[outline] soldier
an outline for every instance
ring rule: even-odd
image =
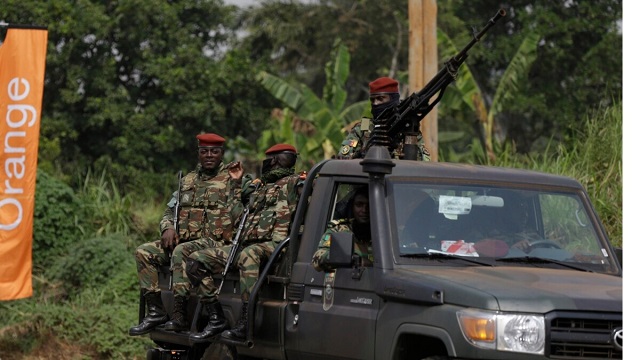
[[[378,118],[381,113],[388,108],[396,106],[400,103],[399,85],[397,80],[387,77],[381,77],[369,83],[371,110],[374,119]],[[362,158],[366,155],[363,152],[371,134],[373,127],[371,119],[367,118],[363,118],[359,123],[355,124],[343,142],[337,158],[344,159]],[[422,134],[418,134],[418,147],[419,151],[418,158],[424,161],[430,161],[430,154],[424,145]],[[394,150],[392,156],[399,159],[402,152],[402,148]]]
[[[296,174],[294,168],[297,158],[297,151],[292,145],[278,144],[268,149],[265,153],[267,157],[263,162],[260,178],[254,180],[250,186],[254,190],[248,197],[248,215],[241,234],[242,250],[239,254],[236,264],[240,272],[240,282],[241,298],[243,302],[241,317],[233,329],[225,331],[221,336],[236,340],[246,340],[247,307],[250,294],[258,280],[260,263],[268,259],[280,242],[287,237],[290,222],[297,205],[298,189],[302,179],[300,175]],[[204,306],[208,309],[217,301],[216,286],[211,275],[223,272],[232,246],[224,246],[193,252],[187,261],[187,273],[194,286],[198,285],[198,293]],[[210,316],[208,324],[202,332],[190,335],[190,340],[194,342],[206,342],[226,329],[226,321]]]
[[[362,186],[358,188],[349,202],[348,207],[350,211],[346,218],[331,221],[326,231],[323,235],[318,246],[318,250],[314,254],[312,261],[313,267],[318,271],[328,271],[333,270],[325,264],[329,258],[329,252],[331,241],[331,234],[338,232],[351,232],[354,237],[354,254],[359,256],[363,266],[371,266],[373,263],[373,257],[369,211],[368,186]]]
[[[190,287],[188,279],[184,275],[184,260],[188,255],[197,250],[230,242],[233,234],[235,217],[241,212],[240,191],[242,172],[242,166],[237,162],[225,166],[222,161],[224,153],[223,145],[226,140],[217,134],[197,134],[199,166],[182,179],[180,187],[180,199],[176,198],[178,192],[174,192],[160,223],[161,240],[143,244],[138,247],[135,254],[140,285],[147,305],[147,316],[143,318],[142,322],[129,330],[130,335],[142,335],[148,333],[155,327],[166,322],[165,329],[177,331],[187,329],[186,310]],[[170,259],[173,265],[172,272],[172,289],[174,296],[174,310],[170,320],[163,307],[158,281],[158,271],[160,267],[169,265]],[[178,232],[173,221],[173,212],[179,203]]]

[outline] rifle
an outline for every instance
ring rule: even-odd
[[[396,106],[385,109],[378,117],[373,120],[374,128],[363,152],[365,155],[371,146],[386,146],[391,152],[403,143],[404,159],[416,160],[418,152],[417,137],[419,133],[419,123],[435,106],[441,99],[448,85],[455,80],[459,69],[466,59],[468,50],[475,45],[494,24],[507,14],[504,9],[500,9],[478,33],[474,32],[472,40],[458,53],[445,62],[445,66],[418,92],[410,95]],[[437,95],[431,103],[430,100]]]
[[[235,236],[232,242],[232,246],[230,251],[228,257],[225,267],[222,273],[222,277],[221,282],[216,291],[214,296],[219,295],[227,273],[228,273],[229,269],[233,263],[236,255],[240,246],[240,238],[246,222],[249,211],[249,206],[244,206],[242,217]]]
[[[180,197],[181,187],[182,173],[181,169],[178,174],[178,188],[176,198],[176,202],[174,206],[173,222],[175,231],[177,236],[179,237],[179,230],[178,221],[179,217]],[[172,288],[172,274],[173,262],[172,253],[169,254],[170,260],[169,290]]]

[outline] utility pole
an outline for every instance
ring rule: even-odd
[[[426,85],[429,80],[435,76],[438,70],[437,37],[437,9],[436,0],[408,0],[409,36],[409,91],[412,93],[420,90]],[[437,105],[421,122],[420,127],[424,140],[425,146],[429,151],[431,155],[431,161],[438,161],[438,138]]]

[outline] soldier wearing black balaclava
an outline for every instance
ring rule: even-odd
[[[388,77],[381,77],[369,83],[369,98],[371,105],[371,112],[374,119],[378,118],[386,109],[396,106],[400,103],[399,85],[398,81]],[[336,157],[340,159],[364,158],[363,150],[370,137],[373,126],[372,119],[366,118],[362,118],[362,120],[355,125],[342,143],[339,153]],[[428,151],[425,147],[421,136],[419,136],[418,141],[420,156],[418,158],[425,161],[430,161],[430,155]]]

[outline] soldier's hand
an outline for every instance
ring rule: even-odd
[[[228,169],[229,174],[233,180],[240,180],[244,172],[241,162],[237,161],[229,164]]]
[[[526,238],[515,243],[510,247],[515,248],[516,248],[528,253],[530,250],[530,243]]]
[[[162,234],[161,243],[162,248],[165,249],[172,251],[178,241],[177,242],[178,237],[177,234],[174,229],[170,228],[165,230]]]

